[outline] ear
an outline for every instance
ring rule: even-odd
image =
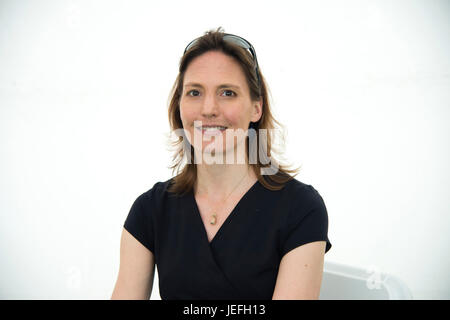
[[[255,122],[259,121],[262,116],[263,99],[261,96],[260,99],[252,102],[252,113],[251,122]]]

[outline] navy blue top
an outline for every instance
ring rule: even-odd
[[[276,191],[268,190],[258,181],[248,190],[234,208],[210,242],[208,238],[193,192],[180,197],[168,192],[167,188],[172,179],[162,182],[158,182],[149,190],[138,197],[133,204],[124,225],[125,229],[154,254],[159,278],[159,291],[162,299],[265,299],[270,300],[273,295],[280,261],[287,252],[306,243],[317,241],[326,241],[325,253],[332,247],[328,237],[328,219],[327,210],[322,198],[316,189],[295,179],[289,180],[283,189]]]

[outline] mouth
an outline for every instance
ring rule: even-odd
[[[203,133],[201,134],[210,135],[219,135],[227,129],[227,127],[221,126],[201,126],[195,128]]]

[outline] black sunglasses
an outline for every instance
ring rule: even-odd
[[[261,85],[261,81],[259,75],[259,68],[256,55],[256,52],[254,48],[251,44],[250,42],[239,36],[231,34],[225,33],[224,32],[223,39],[225,41],[230,42],[239,46],[244,49],[249,50],[253,58],[255,65],[255,70],[258,82],[259,88]],[[193,40],[185,47],[184,54],[197,42],[200,38],[197,38]]]

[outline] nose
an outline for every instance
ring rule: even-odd
[[[212,94],[206,94],[202,104],[201,113],[203,117],[208,118],[213,117],[217,117],[217,116],[219,112],[219,106],[215,96]]]

